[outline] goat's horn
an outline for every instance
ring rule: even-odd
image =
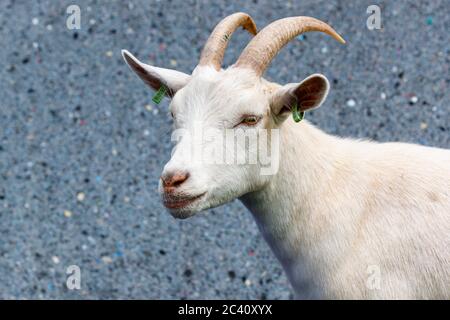
[[[272,60],[277,54],[282,47],[295,37],[305,32],[314,31],[319,31],[328,34],[341,43],[345,43],[345,40],[332,28],[327,24],[321,21],[311,17],[300,16],[286,18],[275,21],[264,28],[254,37],[242,52],[235,65],[237,67],[246,67],[252,69],[260,76],[262,75]]]
[[[247,14],[240,12],[228,16],[221,21],[215,28],[209,37],[202,51],[199,63],[199,65],[212,65],[216,70],[220,70],[225,50],[233,32],[239,27],[241,26],[249,32],[254,35],[257,33],[257,28],[252,18]]]

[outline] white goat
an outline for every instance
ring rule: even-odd
[[[343,39],[327,24],[310,17],[292,17],[275,21],[258,33],[250,42],[234,65],[225,70],[220,68],[225,48],[232,33],[241,26],[253,34],[257,33],[253,20],[245,13],[236,13],[224,19],[217,25],[206,44],[198,65],[191,75],[172,70],[153,67],[140,62],[127,51],[123,51],[123,57],[132,69],[153,89],[167,88],[166,95],[172,98],[170,108],[176,129],[182,129],[189,133],[199,128],[210,128],[260,133],[267,129],[279,129],[279,169],[272,175],[260,175],[261,164],[204,164],[189,160],[184,156],[194,144],[205,146],[218,142],[206,141],[194,142],[183,137],[177,144],[171,159],[164,168],[160,183],[160,191],[165,205],[176,218],[186,218],[198,212],[239,198],[252,213],[264,237],[283,266],[299,298],[426,298],[450,298],[450,150],[400,143],[380,143],[339,138],[324,133],[306,121],[295,123],[289,116],[297,104],[302,112],[319,107],[327,96],[329,84],[324,75],[313,75],[299,83],[282,86],[264,80],[262,76],[269,63],[281,48],[293,38],[306,31],[322,31],[343,43]],[[274,147],[272,133],[268,147]]]

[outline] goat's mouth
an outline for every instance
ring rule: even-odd
[[[184,209],[185,208],[197,201],[204,196],[206,192],[205,192],[195,196],[186,195],[178,196],[174,196],[164,195],[163,198],[163,203],[166,208],[174,210]]]

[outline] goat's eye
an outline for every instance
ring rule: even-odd
[[[259,117],[255,116],[246,116],[241,122],[241,124],[249,126],[252,126],[258,123],[259,119]]]

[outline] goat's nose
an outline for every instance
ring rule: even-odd
[[[181,171],[177,171],[175,172],[170,172],[166,173],[161,176],[162,183],[164,188],[175,188],[179,186],[185,181],[187,180],[189,176],[188,172]]]

